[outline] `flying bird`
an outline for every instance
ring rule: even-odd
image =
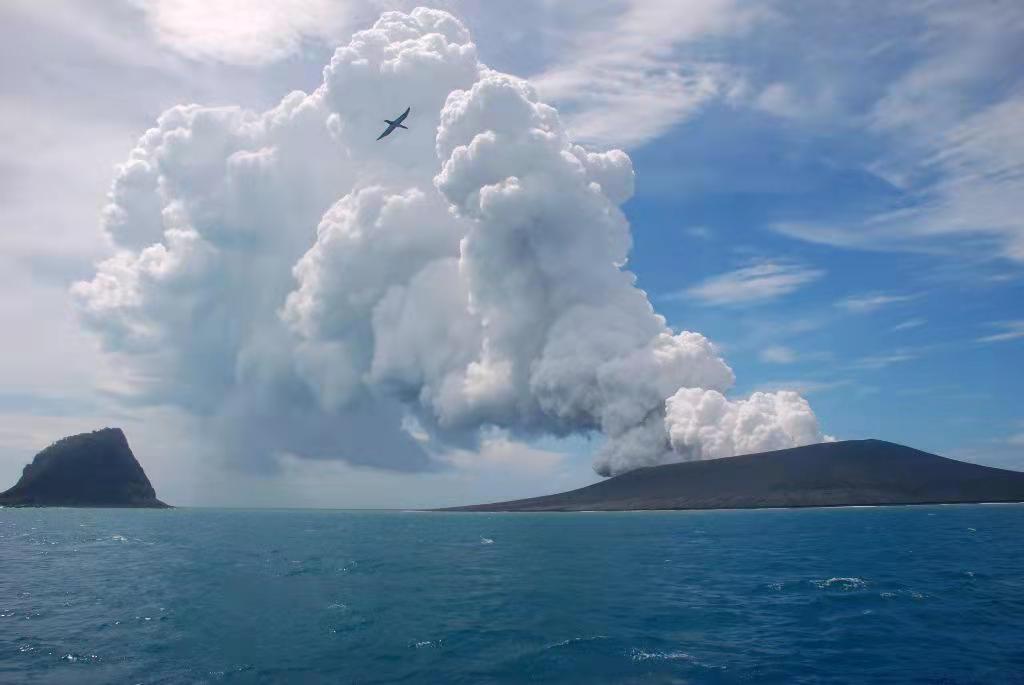
[[[380,140],[393,132],[397,128],[408,129],[402,123],[410,113],[411,107],[409,107],[398,117],[394,120],[384,120],[388,125],[387,129],[376,139]]]

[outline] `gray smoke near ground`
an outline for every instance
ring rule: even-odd
[[[484,432],[499,429],[518,439],[598,433],[605,436],[594,466],[604,476],[648,465],[804,444],[822,439],[808,403],[792,393],[757,394],[744,401],[724,397],[735,378],[712,344],[699,333],[671,331],[625,267],[631,244],[630,228],[619,207],[634,192],[631,160],[620,150],[597,152],[573,145],[554,110],[525,81],[486,68],[462,23],[445,12],[418,9],[409,14],[390,12],[335,53],[314,93],[293,92],[267,113],[232,107],[180,106],[163,113],[118,170],[103,221],[118,253],[99,265],[95,277],[72,288],[84,321],[99,334],[107,350],[124,358],[139,398],[185,408],[235,457],[266,466],[280,453],[407,470],[428,469],[445,450],[474,448]],[[383,118],[402,112],[411,105],[408,127],[377,143]]]

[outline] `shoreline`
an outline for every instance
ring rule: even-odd
[[[495,513],[528,514],[611,513],[658,513],[679,512],[775,510],[782,511],[814,509],[841,509],[934,506],[967,506],[1024,504],[1024,500],[1015,499],[1011,500],[967,501],[952,501],[902,502],[866,504],[817,504],[782,506],[708,507],[655,508],[609,509],[542,509],[538,510],[497,508],[493,509],[457,507],[419,510],[408,510],[409,512],[430,513]]]

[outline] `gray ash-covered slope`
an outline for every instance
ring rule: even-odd
[[[965,463],[880,440],[856,440],[819,444],[764,453],[643,468],[577,490],[543,497],[448,509],[454,511],[541,511],[702,509],[992,502],[1024,502],[1024,473]]]
[[[164,508],[168,506],[156,498],[155,490],[131,450],[124,434],[120,428],[105,428],[100,430],[66,437],[51,445],[36,455],[32,462],[25,467],[21,477],[15,486],[0,495],[0,504],[8,506],[58,506]]]

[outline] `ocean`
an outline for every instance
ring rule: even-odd
[[[985,505],[740,511],[547,514],[478,514],[296,510],[177,510],[0,509],[0,683],[1007,683],[1024,682],[1024,505]]]

